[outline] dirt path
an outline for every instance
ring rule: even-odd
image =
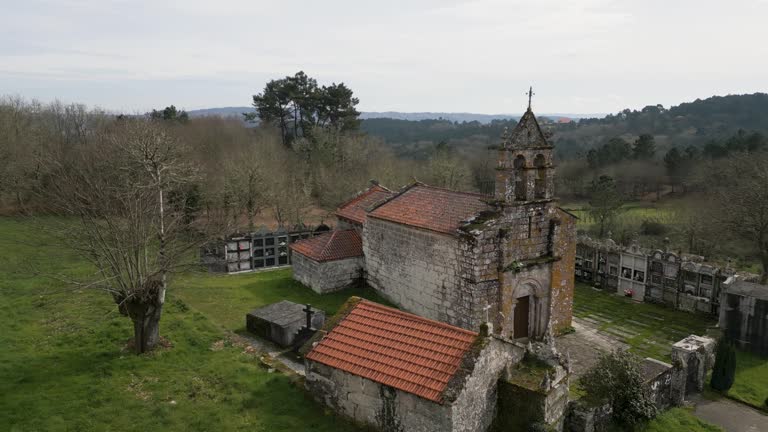
[[[588,322],[574,316],[572,325],[576,331],[570,334],[562,336],[557,338],[555,343],[558,350],[562,353],[567,353],[570,357],[574,373],[577,377],[582,375],[587,370],[596,363],[599,357],[600,353],[613,351],[618,348],[623,349],[627,349],[629,345],[609,337],[605,333],[598,331],[596,327]]]
[[[701,419],[724,428],[728,432],[768,432],[768,416],[743,404],[737,403],[725,398],[717,400],[711,400],[705,399],[699,395],[690,396],[690,401],[695,404],[695,409],[694,414]]]

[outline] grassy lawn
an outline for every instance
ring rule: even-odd
[[[689,410],[682,408],[673,408],[660,415],[644,427],[640,428],[637,432],[723,432],[723,429],[703,421],[695,417]]]
[[[671,224],[675,223],[678,217],[678,211],[674,206],[670,205],[651,204],[643,202],[626,204],[623,209],[617,216],[615,222],[619,226],[638,226],[645,220],[649,220],[667,224]],[[564,204],[563,206],[578,217],[577,228],[587,228],[593,225],[595,222],[588,212],[589,205],[585,203]]]
[[[737,351],[737,370],[734,384],[728,392],[728,397],[741,401],[759,408],[768,412],[768,407],[765,403],[768,398],[768,359],[759,357],[750,353]]]
[[[116,313],[116,308],[108,296],[99,292],[70,290],[60,282],[28,272],[32,268],[51,273],[65,273],[71,276],[86,276],[91,269],[76,257],[54,247],[29,226],[7,218],[0,219],[0,344],[0,431],[216,431],[223,430],[272,431],[355,431],[353,427],[325,413],[324,409],[310,400],[291,378],[267,371],[253,355],[243,353],[243,348],[226,343],[223,349],[212,349],[213,343],[223,339],[222,325],[237,327],[247,309],[258,304],[248,303],[229,321],[223,309],[213,322],[201,310],[208,304],[213,312],[221,297],[210,292],[210,305],[199,292],[200,310],[188,305],[177,295],[181,290],[170,292],[161,327],[161,334],[172,342],[173,347],[141,357],[122,351],[126,341],[131,335],[130,321]],[[253,278],[275,278],[273,291],[279,290],[279,275],[263,274]],[[330,310],[335,301],[329,298],[326,303],[316,302]],[[226,282],[246,280],[250,277],[234,277]]]
[[[708,326],[716,325],[716,319],[672,309],[652,304],[634,302],[630,299],[594,289],[584,284],[577,284],[575,292],[574,315],[596,325],[599,330],[630,345],[632,351],[642,357],[650,357],[669,363],[672,344],[692,334],[705,335]]]
[[[244,331],[246,313],[255,308],[285,299],[304,304],[309,303],[323,310],[330,316],[353,294],[386,304],[386,302],[371,289],[349,289],[329,294],[319,295],[292,279],[290,268],[270,271],[229,275],[205,274],[184,275],[173,282],[179,287],[177,294],[185,302],[217,324],[230,331]]]
[[[691,334],[703,335],[707,334],[707,328],[716,324],[714,318],[683,312],[657,305],[634,302],[626,298],[596,290],[584,284],[577,284],[574,303],[574,315],[589,321],[605,333],[630,345],[632,351],[641,356],[654,358],[666,362],[670,361],[671,344]],[[728,393],[729,397],[768,411],[764,403],[768,395],[768,360],[739,350],[737,354],[737,370],[735,383]]]
[[[74,290],[56,280],[33,271],[87,278],[93,270],[79,258],[51,244],[29,225],[6,217],[0,219],[0,347],[0,431],[230,431],[354,431],[359,429],[334,417],[307,397],[294,378],[271,372],[254,356],[227,339],[228,331],[243,331],[245,314],[253,308],[283,299],[312,304],[332,314],[351,294],[382,301],[370,290],[354,289],[322,297],[292,281],[288,270],[227,276],[190,273],[173,279],[161,325],[161,333],[174,346],[138,357],[123,350],[132,333],[130,321],[118,314],[112,300],[101,292]],[[605,322],[605,330],[630,328],[631,321],[645,322],[643,315],[653,315],[665,321],[646,333],[661,344],[667,325],[688,326],[691,315],[674,313],[648,305],[634,305],[621,298],[578,287],[576,299],[577,316],[595,319],[615,318]],[[717,429],[697,428],[689,412],[672,412],[649,424],[645,431],[677,430],[708,431]],[[646,347],[639,340],[634,342],[640,351]],[[654,352],[660,356],[663,350],[655,346]],[[704,321],[694,323],[704,328]]]

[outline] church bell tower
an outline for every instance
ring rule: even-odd
[[[507,205],[513,205],[539,201],[545,201],[554,199],[554,170],[553,159],[554,147],[549,143],[540,127],[531,107],[531,98],[533,94],[531,89],[528,94],[529,102],[527,110],[510,134],[506,129],[499,149],[495,189],[495,199]]]

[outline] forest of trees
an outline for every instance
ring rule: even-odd
[[[512,121],[457,123],[441,120],[413,122],[398,120],[358,121],[357,98],[345,84],[320,85],[301,71],[293,76],[271,81],[253,99],[258,124],[248,126],[237,118],[193,117],[173,105],[142,115],[117,115],[76,104],[42,103],[15,97],[0,98],[0,211],[4,214],[59,214],[79,223],[62,223],[49,233],[91,261],[99,271],[101,287],[112,295],[120,311],[134,321],[136,350],[141,353],[159,343],[157,324],[162,310],[167,278],[202,240],[256,229],[256,219],[287,228],[307,224],[310,213],[328,216],[337,205],[366,187],[371,179],[396,189],[417,179],[436,186],[493,193],[495,154],[489,147]],[[605,236],[628,201],[662,197],[662,192],[707,193],[679,215],[679,230],[689,246],[687,251],[703,250],[701,239],[739,241],[743,251],[768,268],[768,141],[758,115],[746,116],[738,103],[762,103],[766,98],[756,95],[741,98],[712,98],[665,111],[659,107],[578,124],[557,125],[541,119],[546,130],[567,136],[559,140],[557,194],[562,198],[587,202],[587,212],[596,222],[596,235]],[[584,152],[572,152],[568,139],[596,127],[611,131],[588,139],[593,143]],[[674,129],[669,121],[692,128],[701,121],[720,119],[722,136]],[[721,102],[735,109],[719,113],[701,106]],[[705,141],[676,140],[679,135],[700,135]],[[623,227],[622,239],[634,227]]]

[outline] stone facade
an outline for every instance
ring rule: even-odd
[[[484,432],[491,426],[496,414],[498,380],[508,365],[518,363],[524,355],[524,347],[487,336],[478,348],[469,353],[463,362],[461,371],[450,382],[442,404],[316,362],[306,361],[306,388],[315,398],[341,415],[384,432]]]
[[[724,283],[721,295],[721,304],[719,318],[719,325],[727,337],[735,342],[742,348],[768,358],[768,285],[762,285],[738,276],[733,276]]]
[[[674,405],[681,405],[686,395],[701,392],[704,388],[708,372],[714,365],[714,352],[716,343],[713,338],[692,335],[672,345],[672,362],[678,368],[675,372],[672,401]]]
[[[319,262],[298,253],[293,253],[293,274],[295,279],[307,286],[319,294],[327,293],[339,290],[361,281],[365,262],[363,257],[355,257],[330,261]]]
[[[366,281],[387,299],[411,312],[475,331],[487,318],[494,324],[497,334],[513,338],[542,338],[550,324],[556,333],[571,326],[575,257],[575,217],[558,208],[554,196],[553,148],[547,141],[529,109],[512,133],[504,136],[498,158],[495,200],[487,200],[488,210],[477,212],[451,232],[440,232],[369,216],[363,228],[363,249],[366,260]],[[397,196],[388,202],[397,202]]]
[[[364,226],[363,237],[363,252],[366,258],[366,282],[388,300],[404,309],[424,317],[468,329],[475,330],[479,328],[481,309],[472,306],[478,303],[477,295],[482,296],[483,292],[475,292],[472,286],[467,287],[461,276],[459,265],[463,258],[462,250],[467,248],[462,239],[383,220],[370,218]],[[496,287],[490,287],[493,296]]]

